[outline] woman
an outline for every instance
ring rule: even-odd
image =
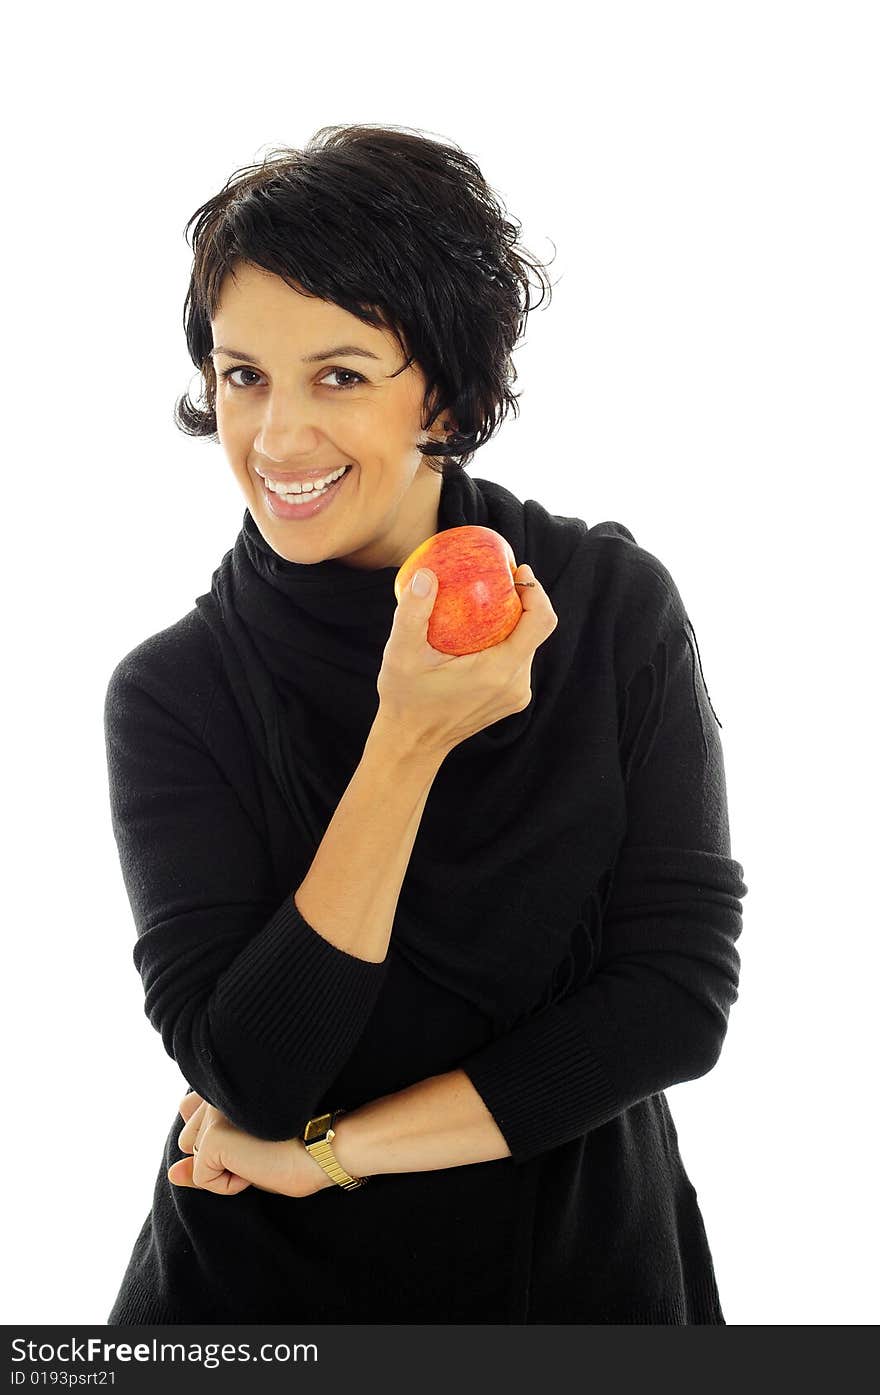
[[[240,533],[193,610],[125,655],[109,679],[105,715],[112,822],[138,934],[134,957],[146,991],[145,1011],[191,1087],[170,1125],[154,1195],[108,1322],[725,1323],[696,1194],[683,1166],[664,1088],[707,1072],[717,1059],[737,992],[744,869],[731,858],[722,752],[687,613],[669,571],[620,525],[559,516],[463,469],[513,404],[511,354],[529,309],[527,262],[476,164],[460,150],[396,128],[324,128],[303,152],[285,150],[235,177],[198,211],[185,322],[190,353],[205,375],[204,410],[183,399],[176,419],[187,432],[219,439],[248,505]],[[452,658],[426,642],[438,581],[394,595],[397,569],[426,538],[464,524],[493,528],[512,546],[523,613],[509,638],[485,651]]]

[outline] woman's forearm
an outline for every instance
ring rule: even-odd
[[[434,1170],[510,1157],[510,1151],[498,1127],[466,1073],[459,1069],[427,1078],[400,1091],[375,1099],[339,1117],[332,1148],[341,1166],[353,1176]]]
[[[401,889],[431,786],[444,757],[403,741],[399,733],[378,714],[371,727],[361,759],[337,807],[307,873],[294,895],[294,902],[302,917],[323,937],[352,956],[378,963],[385,959]]]

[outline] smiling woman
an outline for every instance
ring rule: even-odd
[[[219,441],[247,504],[242,526],[192,610],[121,658],[107,685],[105,728],[113,829],[138,935],[135,952],[149,1018],[191,1088],[170,1127],[155,1190],[108,1322],[635,1323],[724,1324],[710,1249],[663,1090],[714,1066],[737,992],[743,868],[730,855],[723,756],[686,609],[670,572],[620,524],[559,515],[463,468],[513,404],[511,353],[523,324],[524,259],[475,161],[458,149],[395,128],[326,128],[310,145],[240,173],[198,212],[185,322],[192,359],[205,371],[205,409],[178,403],[180,428]],[[425,567],[396,591],[399,564],[434,534],[462,528],[490,529],[513,557],[523,614],[503,641],[457,657],[433,649],[426,636],[442,579]]]
[[[221,441],[260,532],[279,556],[305,563],[330,558],[369,569],[398,564],[436,527],[442,472],[465,466],[517,405],[509,384],[517,377],[510,357],[532,307],[528,269],[536,270],[543,291],[551,292],[544,268],[515,246],[518,225],[507,220],[474,161],[465,152],[395,128],[322,128],[305,151],[277,150],[260,165],[235,172],[222,192],[194,213],[194,266],[184,319],[191,356],[204,375],[203,409],[181,398],[175,417],[182,430]],[[261,476],[281,485],[299,482],[312,497],[291,501],[260,483]],[[345,465],[352,469],[320,498],[314,485]]]
[[[209,355],[211,364],[223,364],[214,396],[217,433],[264,540],[281,556],[303,564],[334,557],[352,567],[369,568],[397,565],[436,528],[441,478],[420,453],[418,443],[438,438],[439,432],[421,432],[419,415],[427,383],[416,364],[404,365],[393,335],[362,323],[346,311],[242,259],[224,282],[210,323],[216,342]],[[325,360],[346,357],[366,362],[358,372]],[[245,355],[222,346],[241,343],[249,346]]]

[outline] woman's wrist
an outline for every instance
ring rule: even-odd
[[[341,1167],[353,1177],[367,1177],[377,1174],[435,1170],[510,1157],[510,1150],[503,1135],[466,1073],[460,1069],[454,1069],[365,1103],[338,1118],[332,1148]]]
[[[357,1111],[352,1111],[339,1116],[334,1124],[335,1135],[331,1147],[339,1164],[351,1177],[361,1177],[370,1175],[365,1160],[368,1149],[368,1142],[364,1125],[364,1116]]]
[[[296,1142],[295,1146],[302,1150],[308,1160],[310,1166],[313,1170],[315,1179],[315,1190],[318,1191],[324,1188],[337,1185],[317,1160],[305,1147],[304,1143],[301,1139]]]
[[[338,1185],[307,1148],[301,1138],[291,1140],[291,1145],[296,1151],[294,1179],[291,1184],[291,1195],[300,1195],[304,1167],[308,1176],[314,1177],[314,1191]],[[331,1145],[333,1153],[340,1165],[352,1176],[362,1176],[366,1173],[353,1171],[352,1167],[347,1160],[351,1149],[358,1150],[353,1136],[358,1134],[359,1130],[348,1125],[341,1144],[343,1156],[340,1156],[340,1134],[343,1122],[351,1120],[352,1116],[346,1113],[339,1116],[333,1125],[334,1135]]]

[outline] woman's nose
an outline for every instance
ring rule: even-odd
[[[256,452],[270,462],[281,465],[288,460],[310,459],[315,455],[320,439],[320,433],[315,423],[302,414],[297,414],[288,409],[283,413],[273,412],[271,419],[264,419],[254,441]]]

